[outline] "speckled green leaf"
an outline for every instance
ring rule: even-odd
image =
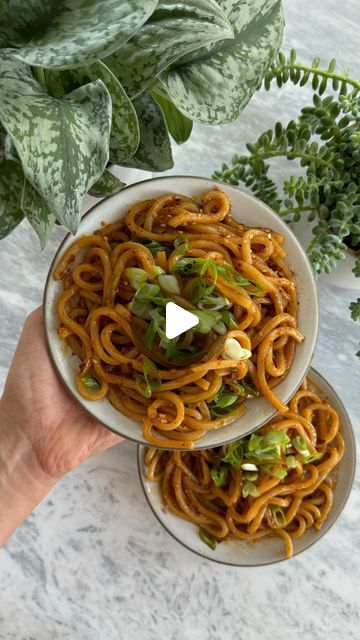
[[[176,60],[183,55],[204,45],[228,38],[232,38],[234,34],[227,18],[215,0],[164,0],[159,2],[158,6],[145,25],[124,45],[105,61],[122,83],[128,94],[132,98],[140,94],[160,72],[167,68]]]
[[[157,103],[148,93],[144,92],[133,101],[134,106],[137,113],[140,130],[140,141],[139,146],[135,155],[127,161],[120,163],[124,166],[153,171],[164,171],[173,167],[173,161],[170,141],[164,116],[160,107]]]
[[[0,161],[0,240],[11,233],[24,217],[21,208],[21,194],[24,177],[21,167],[16,162],[5,160]]]
[[[85,65],[114,52],[134,34],[149,17],[157,4],[156,0],[53,0],[49,1],[39,0],[0,0],[0,13],[1,17],[0,34],[10,46],[18,48],[17,57],[28,64],[48,68],[68,68]]]
[[[105,170],[103,174],[91,188],[89,192],[90,196],[102,198],[108,196],[113,195],[117,193],[127,185],[114,175],[108,170]]]
[[[4,157],[5,155],[5,150],[6,132],[2,127],[1,122],[0,124],[0,158]]]
[[[41,249],[44,249],[56,219],[41,196],[26,179],[24,183],[22,195],[21,206],[25,216],[37,234],[39,238]]]
[[[163,90],[183,113],[194,120],[210,124],[234,121],[246,105],[261,81],[268,67],[280,48],[283,32],[283,14],[280,0],[218,0],[219,5],[223,9],[234,29],[235,39],[221,42],[198,50],[181,58],[170,69],[163,72],[160,77]]]
[[[10,135],[6,134],[4,145],[4,154],[6,159],[14,161],[21,165],[21,163],[15,147],[12,139]]]
[[[11,136],[22,164],[25,176],[44,199],[54,216],[72,232],[76,232],[80,218],[81,205],[83,196],[104,171],[108,160],[108,150],[111,122],[111,98],[104,84],[99,80],[79,88],[60,99],[51,98],[34,78],[29,68],[11,57],[12,50],[0,50],[0,119]]]
[[[111,95],[112,105],[112,121],[110,141],[110,161],[118,163],[132,156],[135,152],[139,143],[139,128],[135,109],[120,83],[104,63],[98,61],[90,65],[71,70],[46,70],[45,75],[46,85],[51,95],[60,97],[85,84],[99,79],[103,81]]]
[[[179,111],[172,101],[152,90],[151,94],[160,106],[163,112],[169,132],[173,139],[179,144],[181,144],[187,141],[191,134],[193,126],[193,122]]]

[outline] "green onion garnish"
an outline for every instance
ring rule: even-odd
[[[82,382],[87,389],[91,391],[95,391],[99,389],[101,385],[100,385],[96,379],[90,376],[83,376],[81,379]]]
[[[165,273],[165,272],[161,267],[157,265],[153,265],[153,271],[156,276],[158,276]]]
[[[243,478],[252,482],[256,481],[258,479],[259,475],[259,473],[255,471],[251,472],[246,472],[243,474]]]
[[[146,271],[140,268],[134,267],[129,267],[124,270],[124,274],[129,281],[131,286],[136,290],[140,288],[148,279],[148,275]]]
[[[143,373],[145,380],[152,390],[156,390],[160,388],[161,384],[161,379],[156,364],[146,357],[144,357],[143,366]]]
[[[230,265],[226,263],[219,264],[212,260],[203,258],[181,257],[174,266],[172,270],[174,273],[178,273],[186,277],[198,274],[203,277],[209,271],[211,272],[213,282],[215,285],[219,276],[230,284],[246,287],[250,285],[256,286],[254,290],[250,290],[247,292],[251,295],[263,295],[264,293],[263,289],[255,282],[244,277],[240,274]]]
[[[136,389],[138,390],[140,394],[146,398],[150,398],[152,394],[151,388],[146,384],[144,377],[140,374],[137,374],[135,378]]]
[[[180,295],[181,292],[180,287],[178,280],[175,275],[167,274],[162,274],[158,276],[158,281],[160,285],[163,290],[169,293]]]
[[[237,322],[236,322],[233,314],[227,309],[226,309],[221,312],[221,316],[223,321],[229,329],[236,329],[238,326]]]
[[[218,468],[213,467],[211,471],[211,477],[214,483],[217,487],[220,487],[226,485],[228,481],[229,475],[229,467],[225,465],[221,465],[221,467],[217,469]]]
[[[321,452],[311,453],[309,452],[306,440],[302,436],[297,436],[293,439],[292,443],[294,447],[301,455],[305,463],[309,463],[313,462],[322,458],[324,454]]]
[[[147,238],[136,238],[135,241],[147,247],[153,255],[161,251],[169,252],[171,248],[164,245],[163,245],[156,240],[151,240]]]
[[[294,455],[290,455],[285,458],[286,466],[290,469],[295,468],[296,466],[296,458]]]
[[[198,530],[199,537],[202,541],[203,542],[213,550],[215,550],[217,545],[217,543],[215,539],[209,533],[202,529]]]
[[[149,359],[145,356],[143,363],[143,373],[136,376],[135,381],[137,390],[146,398],[150,398],[152,394],[152,391],[158,391],[161,387],[161,379],[157,368],[155,364]]]
[[[307,444],[304,438],[300,436],[296,436],[292,441],[292,444],[297,451],[304,457],[306,458],[310,456],[310,453],[308,449]]]
[[[148,301],[148,300],[152,301],[162,298],[160,294],[161,290],[159,285],[154,283],[149,283],[143,285],[136,295],[136,299],[143,301]]]
[[[178,338],[174,338],[166,341],[166,352],[165,353],[167,359],[171,361],[178,361],[187,360],[188,358],[200,353],[199,348],[194,345],[178,345]],[[163,341],[165,342],[164,338]]]
[[[221,322],[217,322],[217,323],[214,327],[214,331],[219,335],[225,335],[227,332],[226,326],[225,326],[224,322],[220,321]]]
[[[245,393],[250,396],[257,397],[258,397],[260,393],[258,389],[254,388],[249,384],[242,380],[241,385],[242,386]]]
[[[218,311],[229,305],[229,301],[224,297],[220,294],[215,291],[210,295],[204,295],[199,301],[197,305],[199,309],[208,310],[213,310]]]
[[[239,399],[238,393],[231,391],[226,385],[222,384],[212,400],[208,405],[211,417],[221,417],[228,414],[229,412],[223,410],[234,405]]]
[[[152,308],[150,303],[148,302],[140,302],[135,296],[134,298],[128,306],[132,314],[133,314],[138,317],[145,319],[150,319],[150,312]]]
[[[174,241],[174,246],[177,254],[184,256],[186,252],[187,252],[189,248],[189,244],[187,238],[184,236],[178,236]]]
[[[260,460],[264,460],[279,459],[281,456],[281,447],[289,443],[291,439],[282,431],[273,430],[262,436],[254,434],[252,434],[248,443],[247,451],[244,457],[253,458]]]
[[[248,480],[245,480],[242,487],[242,494],[243,498],[247,498],[249,495],[255,497],[259,497],[260,493],[258,489],[254,483]]]
[[[284,528],[286,525],[286,518],[283,510],[280,506],[276,505],[271,505],[271,511],[275,524],[276,528]]]
[[[204,334],[206,334],[213,330],[216,325],[221,319],[221,315],[216,311],[209,311],[201,310],[195,309],[197,310],[191,310],[191,313],[199,318],[199,323],[194,327],[194,331]]]
[[[287,475],[288,472],[281,466],[274,465],[270,464],[263,464],[265,465],[261,465],[261,469],[266,473],[279,480],[283,480]]]
[[[144,342],[148,350],[151,350],[153,345],[154,338],[156,334],[157,325],[155,321],[152,319],[148,326],[145,336]]]
[[[245,443],[245,439],[241,439],[227,445],[226,453],[222,460],[222,461],[227,463],[231,465],[235,470],[240,470],[243,462],[243,458]]]

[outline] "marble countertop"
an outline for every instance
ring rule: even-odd
[[[359,609],[360,567],[359,546],[360,490],[358,475],[346,508],[336,525],[318,544],[291,561],[264,568],[241,569],[225,567],[203,560],[180,546],[161,527],[147,506],[137,476],[135,445],[125,442],[113,449],[90,460],[62,479],[0,552],[0,639],[5,640],[166,640],[244,640],[269,639],[356,640],[359,636]],[[3,383],[26,314],[41,302],[43,285],[51,259],[63,235],[62,229],[56,229],[45,251],[40,254],[36,238],[24,222],[14,233],[0,244],[1,265],[3,277],[0,290],[0,389]],[[258,93],[236,123],[220,128],[197,126],[187,146],[175,149],[175,173],[207,176],[273,122],[273,114],[283,121],[295,114],[305,94],[284,88],[282,92]],[[286,21],[285,51],[294,46],[306,61],[317,53],[326,63],[335,54],[340,65],[359,77],[358,30],[360,11],[358,0],[316,2],[305,0],[300,3],[285,3]],[[348,305],[356,294],[321,282],[319,286],[321,302],[321,331],[313,364],[339,392],[356,426],[359,410],[360,364],[353,354],[357,349],[360,328],[349,318]]]

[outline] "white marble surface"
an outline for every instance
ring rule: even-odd
[[[342,640],[359,638],[359,600],[360,574],[359,543],[360,491],[358,477],[348,503],[339,521],[321,542],[293,561],[265,568],[237,569],[224,567],[202,560],[177,544],[159,525],[146,505],[137,477],[135,447],[129,443],[124,443],[84,464],[61,481],[0,552],[0,638],[10,640],[104,640],[253,640],[261,639]],[[36,238],[24,223],[14,234],[0,244],[2,275],[0,290],[0,386],[4,381],[25,315],[40,303],[44,281],[51,258],[63,234],[58,228],[45,251],[39,254]],[[305,59],[317,54],[328,60],[335,54],[341,67],[347,67],[359,78],[358,33],[360,10],[358,0],[323,0],[286,3],[286,50],[294,45]],[[172,173],[208,175],[271,123],[275,113],[278,120],[294,115],[305,94],[284,89],[281,93],[257,94],[238,122],[223,128],[197,126],[190,142],[175,151],[176,164]],[[355,294],[321,284],[321,330],[314,365],[340,393],[356,426],[359,410],[360,362],[354,357],[360,330],[349,318],[348,305]]]

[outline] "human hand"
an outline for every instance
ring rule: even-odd
[[[7,379],[3,396],[0,402],[0,522],[5,498],[2,492],[11,491],[12,503],[25,503],[20,510],[22,514],[26,505],[27,514],[48,491],[59,478],[90,456],[103,451],[121,441],[121,438],[104,427],[85,412],[71,397],[65,390],[54,372],[46,348],[41,307],[38,307],[26,320]],[[19,523],[14,526],[9,523],[12,531]],[[5,537],[1,533],[0,523],[0,540]],[[15,518],[19,519],[16,508]]]

